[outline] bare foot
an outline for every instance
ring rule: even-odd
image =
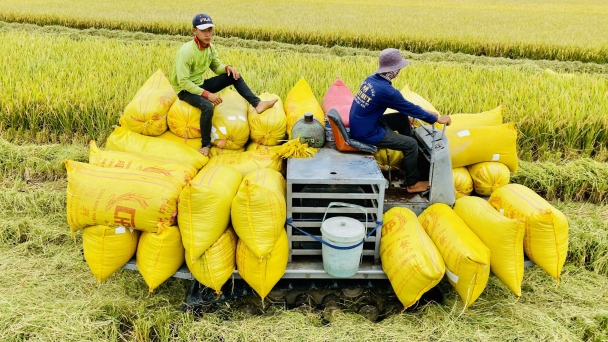
[[[208,155],[210,151],[210,148],[208,147],[204,147],[200,149],[197,151],[205,156],[209,156]]]
[[[264,101],[260,101],[256,107],[255,108],[256,112],[259,114],[263,113],[266,110],[274,106],[274,104],[278,101],[277,99],[273,99],[273,100]]]
[[[417,193],[425,191],[429,189],[430,188],[429,183],[428,181],[420,181],[411,186],[407,186],[406,190],[407,190],[408,193]]]

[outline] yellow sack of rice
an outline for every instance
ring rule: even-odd
[[[186,102],[177,99],[170,108],[167,114],[167,122],[169,130],[177,136],[187,139],[197,138],[201,139],[200,121],[201,113],[200,109],[192,106]]]
[[[166,139],[159,139],[155,137],[150,137],[138,134],[122,127],[116,127],[112,134],[111,133],[106,142],[106,150],[126,152],[163,159],[170,161],[184,163],[194,166],[197,170],[203,167],[210,159],[183,143]]]
[[[524,260],[523,243],[525,227],[522,221],[503,216],[485,200],[479,197],[470,196],[456,200],[454,211],[479,238],[490,251],[491,255],[490,262],[491,270],[516,296],[521,296],[521,287],[524,271]]]
[[[287,235],[283,228],[278,238],[267,255],[261,258],[251,251],[243,241],[239,239],[237,244],[236,259],[237,268],[239,274],[256,292],[263,300],[285,273],[289,256],[289,251]]]
[[[476,164],[482,162],[497,161],[507,165],[511,172],[517,172],[518,166],[518,160],[516,148],[517,132],[514,128],[513,123],[494,126],[488,126],[474,127],[458,131],[446,131],[445,133],[449,140],[449,144],[452,166],[454,168]]]
[[[168,80],[159,68],[143,85],[136,94],[131,102],[127,105],[123,114],[120,119],[120,124],[125,127],[133,131],[144,135],[153,136],[157,136],[163,133],[167,130],[167,113],[177,98],[175,91]]]
[[[453,114],[450,116],[451,120],[451,124],[446,127],[446,131],[461,131],[470,128],[474,127],[487,126],[497,126],[502,124],[502,105],[490,110],[479,113],[471,114],[463,113]]]
[[[470,173],[466,167],[459,167],[452,170],[456,199],[460,198],[464,196],[469,196],[473,190],[473,182]]]
[[[267,168],[280,171],[282,167],[282,158],[277,154],[276,150],[272,149],[268,150],[261,149],[259,150],[249,151],[233,154],[225,154],[214,156],[205,167],[209,167],[219,165],[225,165],[230,166],[238,170],[243,175],[255,170]]]
[[[221,294],[221,288],[232,275],[235,269],[236,261],[236,253],[237,237],[231,227],[227,227],[222,234],[205,252],[200,258],[193,260],[186,258],[187,265],[194,278],[202,284],[214,290],[218,296]]]
[[[210,149],[209,156],[211,158],[221,155],[228,154],[237,154],[245,151],[245,149],[244,148],[234,149],[223,148],[219,148],[213,145]]]
[[[380,256],[383,269],[390,281],[395,293],[405,308],[412,306],[420,299],[423,294],[438,284],[444,276],[445,270],[445,264],[434,243],[421,226],[414,212],[406,208],[400,207],[393,207],[383,215],[382,235],[380,243]]]
[[[468,166],[467,168],[472,178],[474,188],[476,193],[482,196],[489,196],[497,189],[509,183],[510,179],[510,170],[506,165],[500,162],[483,162]]]
[[[263,101],[277,99],[275,105],[259,115],[251,105],[249,108],[248,119],[250,130],[250,140],[259,144],[269,146],[279,145],[279,140],[284,139],[286,131],[286,116],[281,99],[278,95],[272,94],[266,92],[258,96]]]
[[[195,150],[198,150],[202,148],[202,142],[201,138],[190,138],[186,139],[182,137],[180,137],[176,135],[169,130],[157,137],[158,138],[169,141],[178,143],[178,144],[187,146]]]
[[[65,160],[68,181],[67,190],[67,219],[72,232],[92,225],[122,226],[155,233],[161,223],[171,225],[177,212],[177,199],[182,189],[181,184],[172,178],[142,171],[107,168],[89,164]]]
[[[491,205],[507,217],[521,220],[525,222],[525,235],[523,244],[525,253],[530,259],[558,281],[567,255],[568,247],[568,221],[565,215],[529,188],[519,184],[507,184],[494,191],[488,201]]]
[[[139,231],[121,226],[117,227],[111,227],[100,225],[84,228],[82,236],[84,257],[91,271],[100,284],[115,272],[124,266],[135,254],[137,247],[140,234]]]
[[[158,233],[143,232],[140,237],[136,254],[136,266],[149,288],[150,293],[177,272],[184,261],[184,248],[182,244],[180,232],[178,226],[168,226],[164,225],[159,228]]]
[[[378,152],[373,154],[375,159],[382,170],[396,169],[401,170],[401,163],[404,157],[403,152],[395,150],[384,148],[379,148]]]
[[[277,171],[269,169],[259,169],[246,174],[232,202],[231,213],[232,224],[240,240],[248,246],[249,250],[260,258],[265,257],[271,250],[277,239],[283,231],[286,218],[286,203],[285,196],[286,186],[284,177]]]
[[[180,228],[183,244],[186,249],[186,258],[192,260],[199,258],[221,235],[229,224],[232,201],[241,183],[242,177],[240,173],[232,167],[219,165],[205,168],[199,172],[195,178],[184,187],[180,195],[178,207],[178,224]]]
[[[281,145],[278,145],[270,146],[261,144],[251,141],[246,145],[245,150],[246,151],[263,150],[268,151],[276,148]]]
[[[470,228],[466,224],[448,205],[441,203],[430,205],[418,218],[421,224],[436,245],[446,264],[446,273],[449,281],[461,298],[466,309],[473,304],[483,291],[488,281],[490,270],[490,251]]]
[[[154,173],[173,178],[179,182],[182,186],[196,175],[197,171],[192,165],[174,162],[169,162],[165,160],[145,156],[126,152],[110,151],[107,150],[103,151],[98,148],[95,141],[91,140],[89,144],[89,163],[95,165],[107,168],[119,168]]]
[[[223,102],[215,107],[212,119],[211,138],[212,144],[220,148],[233,149],[239,149],[243,147],[249,139],[250,132],[247,117],[247,113],[249,104],[235,91],[228,89],[221,95]]]
[[[324,123],[325,117],[323,110],[312,91],[306,80],[302,77],[289,92],[284,103],[284,108],[286,116],[286,131],[290,141],[292,138],[291,132],[295,123],[307,113],[312,113],[314,118],[318,120],[320,123]]]

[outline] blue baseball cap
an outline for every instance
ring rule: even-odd
[[[212,21],[212,20],[209,15],[205,14],[198,14],[193,18],[192,23],[194,28],[195,27],[201,30],[207,29],[207,28],[215,26]]]

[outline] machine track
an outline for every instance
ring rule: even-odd
[[[277,308],[321,313],[324,320],[331,321],[335,312],[354,313],[360,314],[371,321],[376,322],[403,311],[403,306],[398,299],[387,279],[372,279],[368,280],[350,279],[282,279],[275,285],[264,301],[241,279],[235,279],[226,283],[222,289],[220,297],[212,290],[195,281],[188,294],[182,309],[199,315],[220,311],[227,307],[234,308],[248,314],[261,314]],[[417,304],[426,304],[432,302],[439,304],[443,303],[443,295],[436,286],[424,295]],[[419,305],[415,305],[407,311],[414,310]]]

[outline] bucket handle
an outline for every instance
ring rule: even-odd
[[[348,207],[356,209],[360,209],[364,212],[365,216],[365,230],[367,233],[367,211],[365,207],[358,205],[348,203],[340,202],[330,202],[330,203],[327,208],[323,217],[322,222],[324,222],[329,209],[333,206],[339,206]]]

